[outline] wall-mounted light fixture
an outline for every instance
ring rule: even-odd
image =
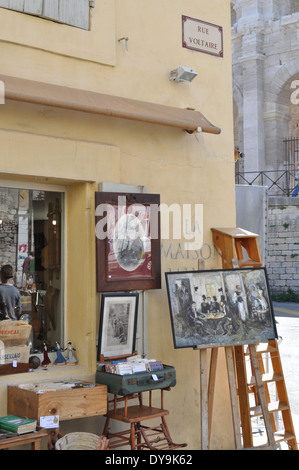
[[[119,43],[123,41],[124,41],[126,50],[128,51],[128,44],[129,38],[127,37],[122,37],[118,39],[118,41]]]
[[[182,82],[190,82],[199,74],[190,68],[182,66],[179,66],[179,67],[175,69],[170,72],[170,79],[171,81]]]

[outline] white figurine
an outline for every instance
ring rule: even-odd
[[[66,356],[66,361],[67,365],[75,365],[77,362],[77,360],[73,352],[73,351],[77,350],[76,349],[72,347],[72,343],[68,341],[67,346],[64,350],[65,351],[67,351]]]

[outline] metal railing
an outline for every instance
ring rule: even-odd
[[[291,196],[296,184],[295,180],[296,164],[299,163],[299,137],[292,137],[290,138],[283,139],[284,150],[283,165],[284,169],[280,170],[251,171],[249,172],[239,171],[236,168],[235,179],[235,183],[238,184],[259,185],[268,187],[268,194],[273,195],[280,195]]]
[[[284,148],[284,162],[288,162],[286,164],[290,167],[288,168],[294,167],[297,162],[299,162],[299,138],[297,137],[290,137],[292,138],[287,138],[283,140]]]
[[[253,185],[268,186],[268,195],[280,195],[291,196],[292,193],[296,185],[294,177],[295,177],[295,166],[294,169],[280,170],[259,171],[243,172],[236,172],[235,177],[235,184],[242,184]]]

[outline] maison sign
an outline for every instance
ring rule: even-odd
[[[220,26],[196,19],[185,16],[182,16],[182,45],[186,48],[221,57],[223,57],[223,28]]]

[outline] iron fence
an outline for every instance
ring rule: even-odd
[[[280,195],[291,196],[292,193],[296,185],[294,177],[295,177],[295,166],[294,169],[280,170],[259,171],[253,172],[236,172],[235,177],[235,183],[238,184],[259,185],[268,187],[268,195]]]
[[[293,138],[288,138],[283,140],[284,148],[284,161],[283,165],[284,169],[280,170],[274,170],[256,171],[246,172],[237,170],[235,174],[235,180],[236,184],[260,185],[268,187],[268,194],[273,195],[280,195],[291,196],[296,184],[295,180],[296,164],[299,163],[299,140],[298,136]]]
[[[295,167],[296,163],[298,163],[299,161],[299,138],[297,137],[293,137],[291,138],[287,138],[283,140],[284,148],[284,162],[290,167]]]

